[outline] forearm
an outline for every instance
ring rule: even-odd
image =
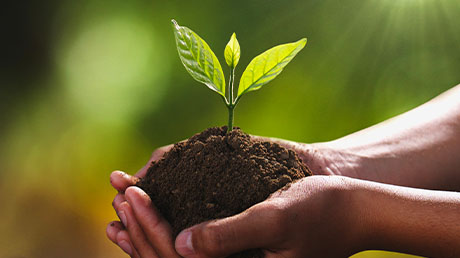
[[[371,127],[334,141],[316,145],[320,150],[325,149],[327,153],[335,164],[327,164],[327,169],[332,170],[330,174],[340,174],[368,180],[407,186],[435,189],[447,189],[456,190],[460,189],[460,85],[459,85],[425,104],[401,115]]]
[[[363,249],[375,249],[395,251],[433,257],[460,257],[460,193],[417,189],[363,181],[355,179],[354,201],[360,223],[363,227]]]

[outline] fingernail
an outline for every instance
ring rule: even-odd
[[[192,232],[188,231],[183,231],[177,236],[176,241],[176,250],[181,256],[185,256],[190,255],[195,253],[194,250],[192,242]]]
[[[125,227],[127,227],[127,223],[126,216],[124,212],[125,211],[119,211],[118,214],[119,217]]]
[[[127,241],[123,240],[121,240],[118,244],[121,248],[121,249],[127,253],[127,254],[132,255],[132,249],[130,245]]]

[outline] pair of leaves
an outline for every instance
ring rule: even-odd
[[[204,84],[221,95],[226,99],[225,94],[225,81],[220,63],[215,55],[206,42],[193,31],[186,27],[180,26],[173,20],[173,25],[177,48],[182,62],[186,69],[194,79]],[[281,45],[271,48],[253,59],[243,73],[239,83],[237,99],[241,97],[245,93],[259,89],[264,85],[273,80],[307,43],[305,38],[295,42]],[[235,68],[239,61],[240,55],[240,48],[234,32],[231,38],[225,49],[225,58],[226,62],[231,69]],[[226,102],[233,105],[233,99]]]

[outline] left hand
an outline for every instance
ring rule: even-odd
[[[360,244],[364,235],[357,215],[350,197],[354,183],[354,179],[337,176],[311,176],[295,182],[286,190],[280,190],[271,195],[268,199],[251,207],[242,213],[223,219],[209,221],[196,225],[181,232],[176,239],[175,244],[176,249],[183,257],[192,258],[200,258],[223,257],[246,250],[258,248],[262,249],[266,258],[323,257],[347,257],[361,250]]]

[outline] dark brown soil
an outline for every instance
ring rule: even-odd
[[[138,185],[150,196],[153,202],[161,213],[172,226],[175,237],[181,230],[204,221],[225,217],[240,213],[251,206],[264,200],[272,193],[295,180],[312,174],[292,150],[288,150],[275,143],[267,142],[256,142],[238,128],[227,134],[226,127],[218,127],[209,129],[195,135],[186,141],[178,143],[158,161],[152,163],[145,178],[139,181]],[[264,257],[261,250],[250,250],[230,257]]]

